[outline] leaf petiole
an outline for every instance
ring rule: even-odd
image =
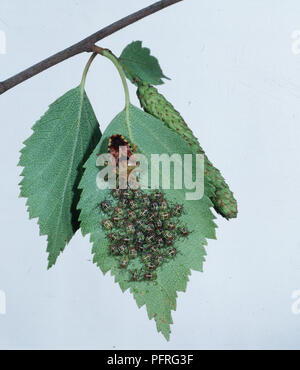
[[[81,89],[84,89],[86,78],[90,67],[93,61],[97,55],[99,53],[94,52],[90,58],[89,59],[85,67],[82,78],[80,86],[81,86]]]
[[[103,49],[102,51],[102,55],[106,57],[110,60],[111,60],[117,69],[120,75],[122,82],[124,90],[125,96],[125,108],[126,112],[129,112],[130,101],[128,85],[127,83],[125,74],[123,69],[117,58],[112,54],[112,52],[106,49]]]

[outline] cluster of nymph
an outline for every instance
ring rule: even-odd
[[[183,206],[180,204],[173,204],[169,203],[161,191],[145,192],[141,190],[125,189],[114,189],[111,193],[111,199],[103,201],[100,205],[102,211],[105,215],[102,224],[109,242],[109,253],[118,258],[120,268],[125,269],[129,268],[131,275],[131,280],[136,281],[155,280],[157,276],[156,270],[165,263],[174,258],[178,252],[175,246],[176,240],[182,237],[188,237],[190,231],[179,221],[183,213]],[[131,262],[137,259],[141,262],[138,268],[130,269]]]

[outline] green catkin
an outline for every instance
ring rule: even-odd
[[[138,85],[137,95],[140,101],[142,108],[148,113],[164,122],[168,127],[176,132],[186,140],[196,153],[204,154],[205,162],[205,171],[206,177],[205,181],[206,193],[210,198],[217,212],[227,219],[236,218],[238,212],[237,207],[237,203],[232,193],[218,169],[214,167],[207,157],[204,151],[199,144],[198,140],[182,118],[179,112],[176,111],[171,103],[166,100],[163,95],[160,94],[156,88],[144,82],[139,82]]]

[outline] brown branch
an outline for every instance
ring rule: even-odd
[[[135,22],[167,7],[184,0],[163,0],[157,2],[118,21],[102,29],[88,37],[66,49],[42,61],[6,80],[0,83],[0,95],[17,85],[47,69],[63,61],[81,53],[86,52],[92,52],[95,43]]]

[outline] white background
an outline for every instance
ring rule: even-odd
[[[299,182],[300,178],[299,153],[300,125],[300,55],[293,55],[291,33],[300,28],[300,4],[298,0],[187,0],[124,29],[99,43],[119,54],[125,45],[134,40],[142,40],[159,59],[164,72],[173,79],[160,89],[184,116],[212,160],[228,180],[239,202],[239,218],[228,222],[218,217],[217,241],[209,241],[204,273],[193,272],[186,294],[180,292],[169,344],[156,331],[154,321],[149,321],[144,307],[139,310],[128,292],[123,294],[110,276],[104,276],[91,261],[91,246],[88,239],[77,233],[53,269],[47,272],[46,237],[40,237],[36,220],[29,221],[24,199],[18,199],[21,168],[16,168],[22,143],[31,133],[31,127],[55,99],[78,84],[88,55],[83,54],[58,65],[0,96],[0,160],[1,164],[0,201],[0,289],[6,293],[7,315],[0,315],[0,348],[154,349],[294,349],[300,347],[300,316],[292,313],[292,293],[300,288]],[[83,38],[116,20],[152,2],[144,0],[84,0],[26,0],[0,0],[0,29],[7,35],[7,55],[0,55],[0,81]],[[114,116],[123,108],[123,94],[119,77],[110,62],[98,56],[91,69],[87,83],[87,91],[103,130]],[[133,103],[138,104],[133,87],[131,95]]]

